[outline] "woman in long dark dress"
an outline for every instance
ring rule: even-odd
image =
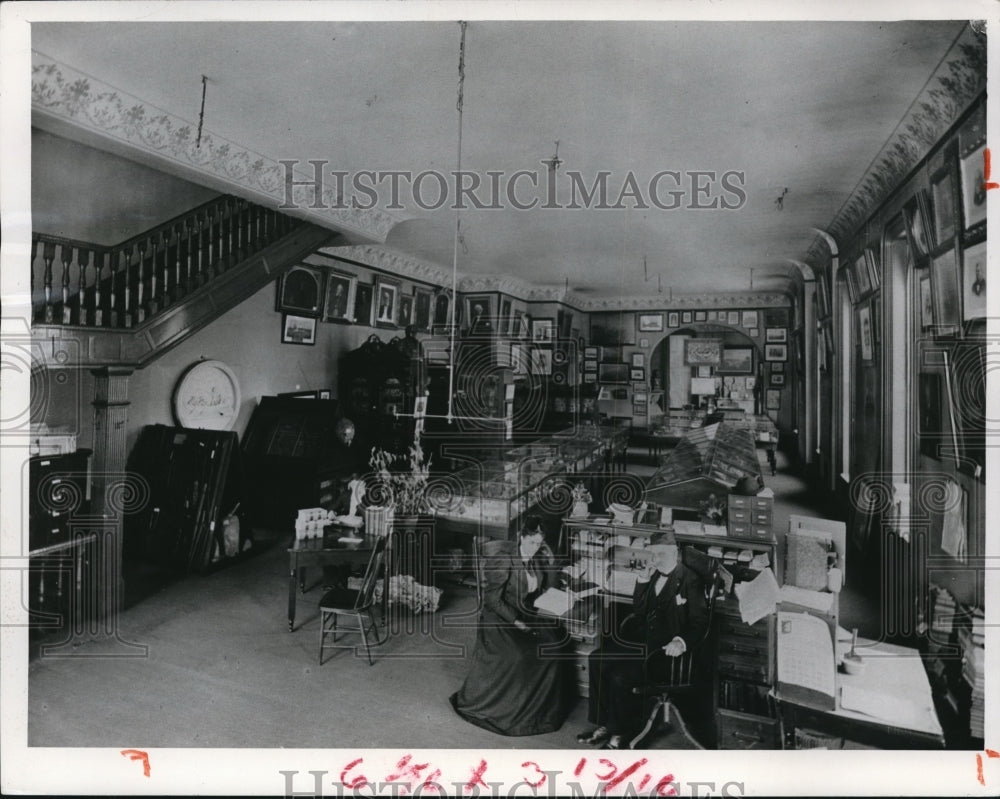
[[[488,541],[483,550],[485,584],[481,617],[469,672],[461,689],[449,698],[458,714],[471,723],[499,734],[510,736],[532,735],[558,730],[568,713],[570,693],[573,686],[568,673],[568,661],[561,649],[567,639],[563,628],[553,620],[536,616],[533,601],[555,582],[552,554],[544,544],[544,535],[537,520],[530,519],[518,541]]]

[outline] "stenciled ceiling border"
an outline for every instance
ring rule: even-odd
[[[286,199],[285,169],[279,162],[205,130],[197,138],[197,125],[117,89],[37,51],[33,51],[31,85],[33,123],[58,135],[62,132],[49,127],[45,122],[58,121],[77,129],[82,128],[102,139],[108,139],[186,172],[194,171],[210,185],[225,186],[224,190],[280,210]],[[295,185],[293,191],[294,215],[323,226],[371,240],[384,241],[392,227],[403,219],[381,210],[338,207],[338,198],[332,188],[324,187],[321,207],[316,209],[313,186]],[[294,179],[308,184],[312,177],[298,170]]]
[[[885,143],[851,195],[827,229],[841,242],[845,242],[879,207],[924,157],[987,86],[987,42],[985,34],[978,33],[967,23],[949,51],[892,135]],[[808,260],[817,263],[827,258],[827,247],[818,238],[810,247]]]

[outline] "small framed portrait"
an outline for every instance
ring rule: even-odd
[[[530,356],[531,360],[531,372],[536,375],[547,376],[552,374],[553,352],[551,348],[545,347],[532,347]]]
[[[528,339],[530,333],[529,318],[526,310],[519,310],[514,313],[514,318],[512,322],[512,337],[523,340]]]
[[[314,345],[316,341],[316,333],[317,321],[316,317],[308,317],[289,314],[283,314],[282,321],[282,343],[304,345]]]
[[[355,324],[372,326],[373,322],[372,317],[373,307],[374,285],[365,283],[358,283],[356,286],[354,307],[352,318]]]
[[[973,228],[985,222],[986,218],[985,159],[985,143],[965,157],[960,161],[963,217],[965,230]]]
[[[555,320],[552,318],[531,318],[531,339],[533,343],[553,343],[555,336]]]
[[[598,347],[590,346],[586,346],[583,351],[584,358],[589,359],[594,359],[596,360],[599,356],[599,351]]]
[[[962,258],[962,299],[963,317],[964,321],[986,317],[986,276],[987,272],[986,255],[986,242],[984,241],[965,249]]]
[[[770,384],[776,386],[783,386],[785,383],[785,376],[782,372],[781,374],[772,374],[770,380]]]
[[[741,316],[741,326],[745,328],[753,328],[758,326],[758,312],[755,310],[748,310],[746,311],[742,311]]]
[[[694,320],[697,324],[697,322],[707,322],[707,311],[694,311]]]
[[[712,366],[699,366],[695,368],[697,372],[697,377],[704,378],[708,378],[712,376]]]
[[[354,305],[354,298],[356,283],[356,276],[335,270],[328,270],[326,285],[326,293],[323,317],[324,321],[347,323],[352,321],[352,312]]]
[[[332,399],[333,395],[332,389],[320,389],[317,393],[318,399],[324,400],[328,400]]]
[[[765,344],[765,360],[769,362],[783,362],[787,361],[787,344]]]
[[[624,363],[602,363],[599,367],[599,380],[601,383],[624,384],[629,382],[630,375],[629,366]]]
[[[907,231],[907,235],[910,246],[918,260],[927,257],[931,251],[930,228],[930,221],[927,196],[925,190],[919,189],[911,200],[904,205],[904,215]],[[851,301],[855,301],[854,296]]]
[[[638,317],[638,327],[640,332],[662,332],[664,328],[663,313],[640,313]]]
[[[920,319],[922,329],[926,330],[932,327],[934,323],[931,282],[929,274],[925,274],[920,278],[919,285]]]
[[[598,367],[598,362],[595,360],[585,360],[583,363],[583,371],[587,372],[592,371],[596,372]]]
[[[953,165],[954,151],[949,147],[942,155],[943,166],[931,177],[931,192],[933,219],[933,238],[935,247],[942,247],[949,243],[955,235],[956,229],[955,194],[955,178]]]
[[[692,366],[717,366],[721,363],[722,339],[690,338],[684,341],[685,364]]]
[[[713,322],[717,320],[717,313],[715,310],[707,311],[707,321]]]
[[[685,325],[693,323],[693,316],[692,312],[688,311],[682,311],[681,314],[681,323]]]
[[[432,324],[435,329],[443,329],[446,331],[451,322],[451,294],[449,290],[442,289],[435,294],[433,300],[433,309]]]
[[[865,248],[864,253],[865,264],[867,269],[870,286],[873,291],[878,289],[881,284],[879,264],[876,252],[873,248]]]
[[[464,316],[467,321],[467,327],[471,333],[487,332],[493,329],[494,315],[494,297],[487,294],[471,294],[464,297]]]
[[[766,389],[765,402],[766,410],[780,410],[781,404],[781,389]]]
[[[678,327],[680,323],[679,318],[679,312],[669,312],[667,316],[667,323],[668,327],[674,328]]]
[[[512,309],[512,300],[508,297],[502,297],[500,303],[499,327],[498,332],[504,336],[510,336],[513,316]]]
[[[727,314],[726,323],[731,326],[739,326],[740,322],[740,311],[728,311]]]
[[[325,298],[325,289],[326,269],[303,264],[293,266],[280,277],[277,284],[276,310],[298,316],[318,317],[322,315]]]
[[[645,382],[645,368],[630,368],[630,380],[633,382]]]
[[[787,328],[765,328],[765,339],[766,343],[787,343]]]
[[[869,304],[866,303],[858,307],[857,314],[859,331],[858,331],[861,350],[861,357],[863,361],[872,361],[874,357],[874,336],[872,324],[871,311]]]
[[[375,323],[377,327],[396,328],[397,324],[400,290],[399,281],[380,275],[376,278],[375,289]]]
[[[419,332],[431,332],[432,292],[428,289],[418,287],[415,289],[414,298],[414,322]]]
[[[774,362],[770,364],[770,369],[772,373],[783,373],[785,364],[782,362]]]
[[[415,417],[421,417],[426,415],[427,407],[427,395],[415,397],[413,413]]]
[[[644,349],[649,348],[649,338],[639,338],[639,346]]]
[[[645,354],[641,352],[636,353],[632,353],[630,357],[631,367],[634,368],[645,368]]]
[[[931,284],[936,332],[946,334],[956,332],[961,321],[961,300],[957,258],[957,249],[953,246],[931,260]]]
[[[588,383],[597,384],[597,372],[585,372],[582,377],[583,383]]]
[[[854,266],[853,275],[857,292],[857,298],[861,299],[871,292],[872,286],[868,270],[867,262],[863,252],[855,261]]]
[[[399,303],[398,322],[399,326],[404,328],[409,326],[414,323],[414,318],[413,314],[414,306],[414,297],[410,295],[401,295],[399,299]]]

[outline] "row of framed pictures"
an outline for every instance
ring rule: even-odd
[[[958,243],[953,244],[930,259],[928,272],[918,278],[918,295],[921,329],[941,335],[949,335],[961,331],[962,323],[982,318],[986,316],[986,241],[981,241],[964,248],[960,254]]]
[[[590,323],[591,343],[598,346],[623,347],[636,345],[636,333],[658,333],[696,323],[713,323],[745,328],[750,337],[758,339],[762,330],[788,328],[788,309],[766,309],[756,310],[710,310],[625,313],[603,313],[592,315]]]

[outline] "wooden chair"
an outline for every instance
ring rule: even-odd
[[[377,627],[372,611],[375,601],[374,596],[377,583],[383,572],[388,536],[377,539],[367,564],[360,588],[356,589],[337,587],[328,590],[320,600],[320,637],[319,664],[323,664],[324,650],[331,648],[356,648],[354,644],[336,644],[339,632],[346,634],[354,632],[360,633],[370,666],[374,664],[367,634],[374,629],[377,633]],[[338,618],[348,622],[348,626],[338,630]],[[326,643],[327,636],[332,636],[333,643]]]
[[[670,724],[670,712],[673,707],[682,733],[698,749],[704,748],[689,732],[680,713],[673,704],[673,700],[682,692],[690,692],[694,687],[699,670],[698,666],[706,661],[706,649],[709,645],[713,611],[720,581],[717,570],[717,565],[714,561],[704,564],[693,564],[686,559],[686,565],[700,575],[707,587],[708,622],[703,637],[680,656],[669,659],[665,671],[657,675],[656,682],[634,687],[633,694],[652,696],[653,704],[645,725],[627,744],[628,749],[640,748],[655,730],[661,719],[666,724]]]

